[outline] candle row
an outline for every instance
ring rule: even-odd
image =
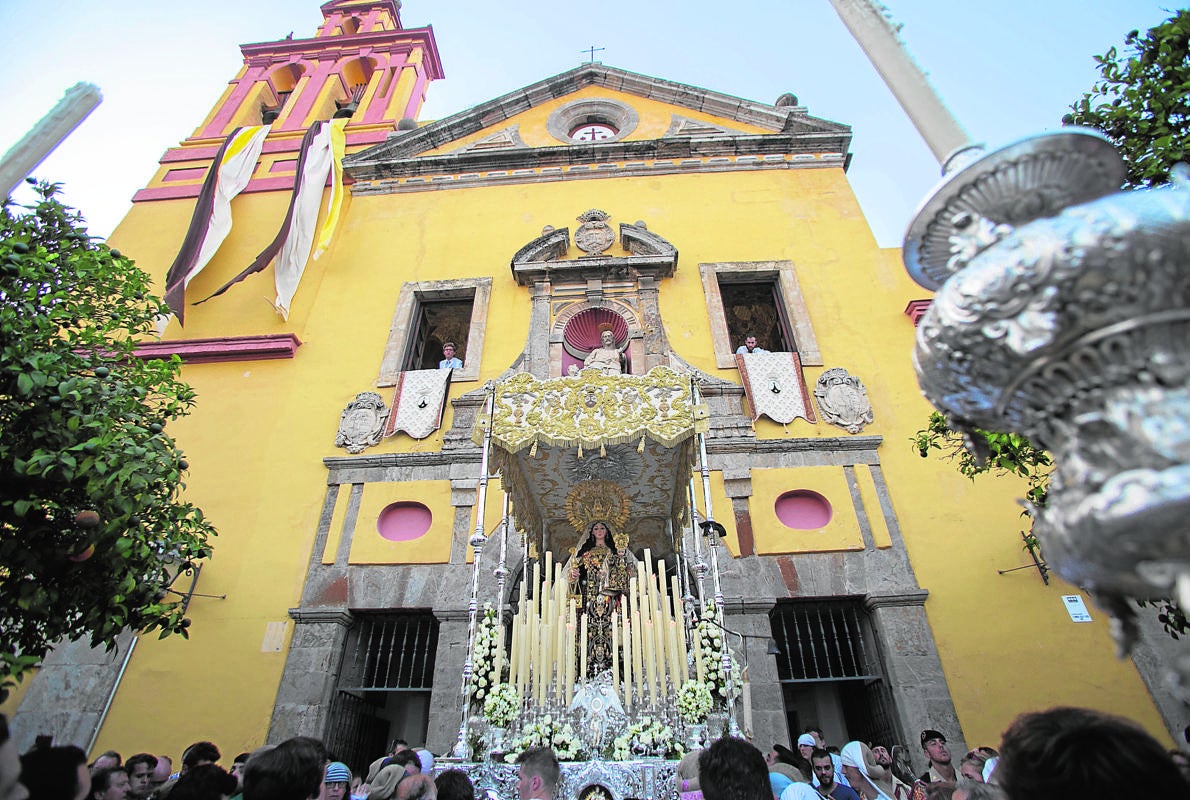
[[[678,577],[674,576],[667,585],[662,560],[654,563],[649,549],[630,574],[618,609],[611,622],[612,677],[628,711],[632,708],[634,696],[655,706],[668,698],[666,683],[677,689],[686,679],[688,650]],[[589,629],[587,615],[579,616],[577,602],[567,594],[568,578],[547,550],[544,564],[533,563],[521,584],[518,611],[513,618],[509,681],[525,699],[531,697],[539,707],[552,700],[570,705],[578,676],[587,676],[589,664]],[[538,587],[531,597],[527,597],[527,586]],[[696,649],[700,671],[702,654]]]

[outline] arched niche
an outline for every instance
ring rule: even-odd
[[[550,333],[551,351],[551,367],[557,363],[557,371],[551,368],[551,375],[565,375],[572,364],[582,370],[584,356],[599,345],[599,330],[606,325],[613,331],[617,345],[624,353],[626,374],[643,374],[643,360],[642,332],[639,317],[635,309],[623,302],[610,301],[594,305],[588,302],[580,302],[569,305],[556,316]]]
[[[574,316],[594,308],[610,309],[624,318],[630,332],[625,352],[630,374],[644,374],[657,365],[669,364],[670,350],[660,315],[658,292],[660,281],[676,274],[678,251],[671,242],[649,230],[643,221],[618,224],[618,234],[609,222],[611,215],[592,208],[576,218],[581,224],[574,231],[549,225],[515,252],[510,261],[511,272],[517,284],[529,288],[533,303],[529,335],[521,368],[539,377],[561,376],[578,354],[565,350],[565,326]]]
[[[366,56],[359,56],[343,60],[336,66],[340,84],[335,88],[334,97],[335,109],[332,113],[332,117],[352,117],[360,107],[369,84],[377,68],[378,63],[376,59]]]

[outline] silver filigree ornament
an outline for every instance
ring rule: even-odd
[[[1099,135],[1067,130],[1031,139],[982,158],[968,181],[963,171],[951,176],[923,206],[922,216],[949,214],[945,223],[919,218],[911,225],[904,252],[912,275],[926,284],[955,265],[920,324],[914,359],[923,393],[961,429],[1016,430],[1053,452],[1056,464],[1045,508],[1037,512],[1035,528],[1050,566],[1065,579],[1087,590],[1112,618],[1114,637],[1121,654],[1129,651],[1138,633],[1132,599],[1174,598],[1190,609],[1190,187],[1182,174],[1168,187],[1095,196],[1096,187],[1123,168],[1105,163]],[[1006,235],[989,235],[985,224],[975,246],[953,231],[955,198],[962,198],[973,218],[1015,225]],[[1184,643],[1173,670],[1184,697],[1190,697],[1190,651]],[[993,202],[981,200],[974,183],[1013,187],[1021,201],[1004,192]],[[1076,188],[1064,191],[1045,162],[1051,156]],[[1090,157],[1095,167],[1091,182],[1066,168]],[[935,244],[939,229],[949,229],[951,252],[945,260]],[[1046,177],[1044,187],[1031,186],[1023,162]],[[1047,212],[1030,219],[1006,219],[1004,213],[1032,215],[1038,207]],[[1013,180],[995,181],[1000,171],[1012,174]],[[1040,188],[1040,202],[1026,196]]]
[[[384,422],[387,416],[387,407],[380,395],[374,392],[360,392],[342,411],[334,446],[346,449],[348,453],[358,454],[368,447],[378,444],[382,438]]]

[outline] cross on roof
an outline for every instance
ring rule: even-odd
[[[591,47],[581,52],[589,54],[589,63],[595,63],[595,52],[607,49],[602,47],[597,48],[592,45]]]

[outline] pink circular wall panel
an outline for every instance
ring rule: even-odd
[[[412,501],[401,501],[390,504],[382,510],[377,519],[377,530],[382,538],[395,542],[415,540],[427,533],[432,524],[432,513],[425,505]]]
[[[831,505],[826,498],[814,491],[801,489],[785,492],[776,499],[774,506],[776,515],[782,524],[789,528],[797,530],[816,530],[824,527],[830,522],[833,512]]]

